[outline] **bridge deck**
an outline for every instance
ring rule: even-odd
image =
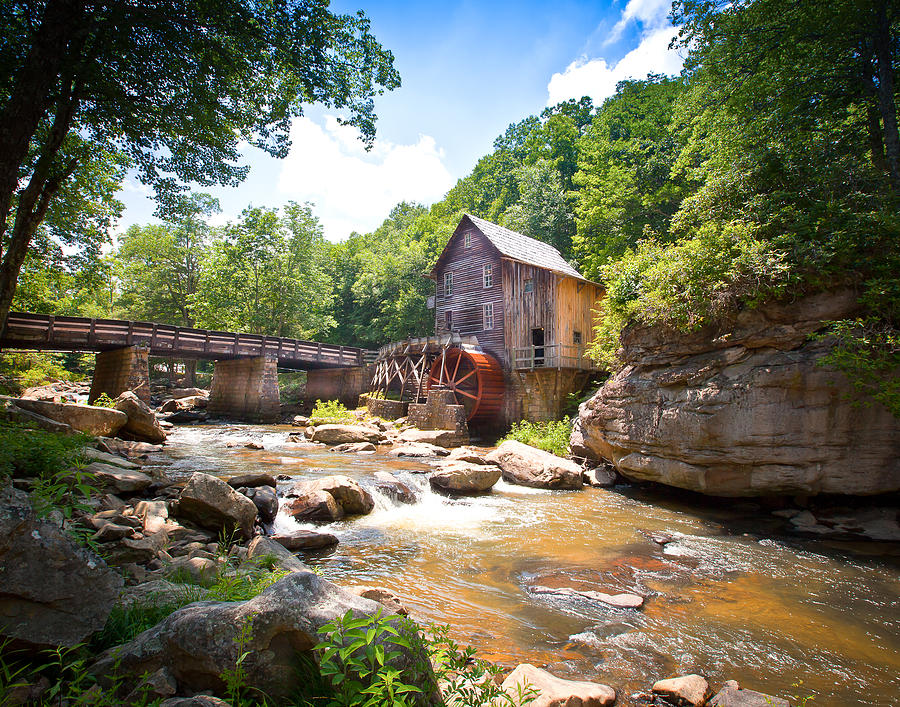
[[[104,351],[135,345],[147,346],[151,356],[220,360],[266,355],[277,356],[280,367],[302,369],[335,368],[365,365],[373,360],[377,354],[363,349],[288,338],[190,328],[147,322],[10,312],[6,330],[0,341],[0,349],[33,349],[53,351]]]

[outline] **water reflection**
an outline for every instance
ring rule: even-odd
[[[417,618],[451,624],[457,638],[474,643],[484,656],[509,665],[524,661],[550,665],[557,674],[601,680],[620,690],[619,704],[629,704],[628,693],[646,689],[655,678],[686,671],[706,673],[715,685],[734,677],[746,686],[777,694],[796,694],[793,684],[803,680],[802,694],[816,694],[815,705],[896,705],[900,656],[900,578],[897,544],[822,542],[772,534],[779,520],[754,504],[709,502],[640,489],[547,492],[499,483],[492,494],[474,499],[449,499],[431,493],[422,461],[393,458],[381,453],[368,456],[335,454],[325,448],[286,442],[288,427],[220,425],[184,427],[171,436],[167,452],[170,472],[185,476],[197,470],[226,475],[253,470],[304,478],[343,472],[374,490],[372,476],[378,469],[392,472],[417,492],[418,503],[405,506],[377,493],[374,513],[324,527],[342,540],[334,550],[303,558],[337,583],[376,583],[396,591]],[[592,601],[530,592],[536,585],[608,592],[636,592],[648,598],[643,611],[613,609]],[[640,531],[668,533],[674,541],[660,547]],[[280,514],[275,528],[283,530],[299,527],[293,520]],[[263,443],[263,451],[243,448],[250,439]]]

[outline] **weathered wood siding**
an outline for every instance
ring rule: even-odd
[[[515,261],[503,259],[503,287],[505,303],[506,322],[504,346],[511,354],[514,348],[532,346],[532,329],[544,328],[544,346],[556,343],[557,329],[556,320],[557,280],[560,278],[551,271],[528,265]],[[533,291],[525,293],[525,282],[528,278],[533,281]]]
[[[559,279],[557,286],[557,319],[555,341],[564,345],[574,345],[574,332],[581,332],[582,344],[586,345],[594,340],[594,327],[596,323],[596,316],[593,311],[598,308],[603,289],[593,284],[576,280],[572,278],[565,277]]]
[[[474,335],[483,349],[499,360],[502,366],[508,366],[505,353],[504,327],[505,320],[501,259],[499,253],[482,233],[465,219],[464,225],[456,231],[449,241],[435,270],[436,281],[435,328],[436,333],[446,332],[445,313],[452,310],[453,330],[463,335]],[[484,330],[483,307],[485,303],[493,303],[494,327],[490,330]],[[492,265],[493,285],[489,288],[483,287],[483,269],[486,264]],[[445,272],[453,273],[452,295],[447,296],[444,290]],[[468,231],[471,237],[470,247],[465,248],[465,235]]]

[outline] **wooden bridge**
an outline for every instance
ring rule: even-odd
[[[183,327],[147,322],[10,312],[0,344],[1,349],[33,349],[53,351],[85,351],[102,352],[133,346],[145,347],[150,356],[214,360],[224,360],[263,356],[277,359],[278,367],[303,370],[363,366],[376,360],[377,352],[356,348],[288,338]]]

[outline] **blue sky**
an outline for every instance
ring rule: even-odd
[[[376,99],[377,137],[374,149],[366,154],[353,129],[337,125],[336,112],[313,106],[293,124],[291,154],[279,161],[249,147],[244,154],[251,176],[238,188],[208,190],[221,199],[223,213],[213,219],[216,224],[235,219],[247,205],[279,207],[289,200],[312,202],[329,240],[343,240],[353,231],[367,232],[378,226],[393,205],[404,199],[432,204],[473,167],[478,158],[492,150],[492,142],[507,126],[562,100],[589,95],[598,103],[613,92],[617,80],[643,77],[649,72],[677,74],[682,58],[666,48],[675,31],[668,22],[670,0],[632,0],[620,2],[478,2],[470,0],[443,3],[336,0],[331,7],[334,12],[349,13],[362,9],[370,18],[374,35],[393,52],[403,87]],[[119,228],[152,220],[153,205],[145,188],[129,178],[120,195],[127,209]]]

